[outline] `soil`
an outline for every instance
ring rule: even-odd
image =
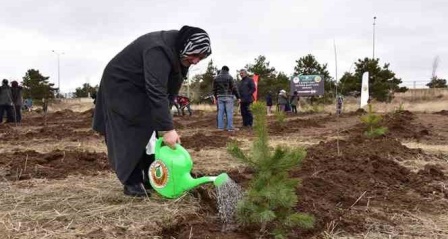
[[[446,110],[435,114],[418,114],[407,111],[384,115],[383,123],[389,130],[386,135],[372,139],[363,136],[364,126],[360,124],[359,117],[366,112],[354,112],[343,114],[338,117],[334,115],[308,115],[288,116],[284,125],[277,123],[274,117],[269,117],[269,135],[293,134],[304,131],[309,136],[315,136],[323,141],[307,148],[307,155],[300,166],[291,171],[291,176],[301,179],[301,183],[296,190],[299,200],[295,210],[312,214],[316,219],[315,227],[310,230],[299,230],[291,231],[290,238],[317,238],[327,229],[329,224],[336,223],[339,230],[349,233],[361,233],[369,231],[369,223],[375,221],[384,226],[395,226],[391,215],[404,210],[411,212],[417,211],[432,214],[437,214],[448,210],[448,191],[440,186],[448,183],[447,164],[428,163],[418,170],[412,170],[405,167],[403,163],[410,162],[417,158],[430,161],[439,156],[429,154],[419,149],[410,149],[402,144],[401,140],[410,140],[432,144],[444,144],[448,138],[448,131],[446,127]],[[36,178],[59,179],[72,175],[96,175],[103,171],[110,170],[106,154],[73,150],[57,150],[46,153],[39,153],[35,151],[15,149],[11,151],[1,151],[0,160],[0,176],[12,181]],[[100,136],[90,129],[93,114],[91,110],[80,113],[66,110],[60,112],[50,113],[46,116],[41,113],[24,114],[22,125],[4,124],[0,125],[1,144],[24,145],[37,141],[57,142],[63,140],[72,141],[103,140]],[[201,210],[196,214],[178,216],[176,225],[162,228],[163,238],[189,238],[191,233],[194,238],[251,238],[258,233],[254,230],[239,228],[230,232],[222,232],[216,209],[216,201],[213,187],[205,186],[193,190],[192,194],[201,201]],[[216,130],[215,112],[196,112],[191,116],[174,117],[175,124],[181,135],[182,145],[189,150],[225,149],[227,143],[232,140],[253,139],[254,133],[249,130],[242,130],[232,133]],[[255,171],[244,167],[227,171],[231,178],[246,189]],[[340,141],[326,139],[334,136],[336,121],[344,137]],[[216,172],[222,172],[223,168],[215,168]],[[237,118],[234,122],[238,124],[242,121]],[[338,155],[338,144],[341,151]]]
[[[1,174],[7,179],[12,181],[17,180],[24,180],[34,178],[61,179],[71,174],[96,175],[101,171],[109,170],[109,167],[106,154],[104,153],[98,153],[74,151],[65,151],[58,150],[43,154],[34,151],[25,151],[10,153],[3,153],[0,158],[0,167],[2,170]]]
[[[192,149],[196,151],[200,151],[202,149],[210,149],[215,148],[226,147],[227,142],[231,140],[227,134],[226,136],[226,131],[217,131],[217,132],[222,134],[207,135],[202,133],[197,133],[190,136],[186,136],[181,138],[181,142],[183,147],[188,149]]]

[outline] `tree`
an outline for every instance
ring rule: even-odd
[[[285,89],[289,87],[288,78],[285,74],[281,72],[277,75],[276,74],[275,67],[271,67],[269,61],[267,61],[266,56],[261,55],[254,59],[254,64],[246,64],[245,68],[250,72],[259,75],[257,98],[260,99],[264,98],[267,95],[268,91],[276,92],[281,89]]]
[[[88,83],[84,83],[82,87],[78,87],[74,93],[74,97],[76,98],[89,97],[89,94],[92,95],[92,94],[97,92],[99,88],[97,84],[95,87],[93,87]]]
[[[212,87],[214,79],[217,73],[217,67],[213,65],[213,61],[212,58],[209,62],[205,73],[198,76],[196,80],[199,85],[200,96],[201,95],[206,95],[211,93],[212,91]]]
[[[312,54],[309,54],[303,57],[296,61],[297,65],[294,68],[294,75],[321,75],[324,79],[324,85],[325,91],[323,99],[324,102],[331,102],[335,95],[335,89],[336,85],[327,69],[327,64],[320,64]]]
[[[265,105],[261,103],[254,103],[252,107],[255,117],[254,126],[256,137],[252,147],[252,152],[247,154],[242,151],[236,141],[230,144],[228,150],[235,157],[245,163],[255,171],[254,176],[250,181],[248,190],[242,200],[238,203],[237,210],[237,218],[240,223],[245,226],[257,226],[262,234],[268,232],[278,238],[285,238],[291,228],[299,227],[308,228],[312,228],[314,223],[314,217],[308,214],[296,212],[294,209],[298,201],[298,198],[295,192],[296,187],[300,182],[296,179],[291,177],[288,171],[298,166],[307,153],[302,148],[283,148],[278,146],[274,149],[269,146]]]
[[[44,99],[54,98],[54,93],[58,88],[53,88],[54,84],[49,82],[49,77],[44,76],[37,70],[33,69],[29,69],[23,78],[22,84],[24,88],[23,93],[23,98],[29,98],[41,100],[41,99],[46,98]]]
[[[428,86],[430,88],[448,88],[446,79],[440,79],[436,77],[433,77],[429,83],[425,85]]]
[[[270,62],[266,60],[266,56],[261,55],[254,59],[255,63],[253,64],[246,64],[245,68],[250,72],[259,75],[260,78],[271,78],[275,77],[275,67],[270,67]]]
[[[372,98],[382,102],[388,101],[392,100],[393,94],[396,92],[404,92],[408,89],[405,87],[400,87],[399,84],[403,82],[401,79],[396,77],[395,73],[389,69],[390,65],[389,63],[385,63],[382,68],[379,65],[379,59],[374,59],[364,58],[363,60],[359,59],[355,64],[355,70],[354,75],[348,72],[344,73],[344,74],[340,81],[340,87],[342,95],[359,95],[361,88],[361,84],[362,76],[364,72],[369,72],[369,93]]]

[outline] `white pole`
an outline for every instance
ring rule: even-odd
[[[64,52],[57,52],[54,50],[51,51],[57,55],[57,59],[58,75],[58,87],[57,96],[61,95],[60,94],[61,87],[60,82],[60,55],[64,54]]]
[[[375,57],[375,30],[376,20],[376,16],[374,16],[373,27],[373,58],[372,58],[374,61]]]

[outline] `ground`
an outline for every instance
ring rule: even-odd
[[[315,228],[308,230],[292,230],[289,238],[448,238],[448,147],[445,142],[448,138],[447,111],[409,111],[403,109],[381,112],[388,130],[387,135],[372,139],[363,136],[364,127],[359,118],[364,111],[346,111],[340,116],[327,112],[288,115],[284,124],[279,123],[274,116],[269,117],[270,144],[291,147],[304,147],[308,154],[300,166],[291,170],[290,175],[301,180],[296,190],[299,200],[295,210],[312,214],[316,219]],[[127,197],[122,194],[122,187],[109,167],[103,138],[91,130],[92,110],[76,108],[79,113],[57,104],[47,115],[40,112],[29,112],[24,115],[24,121],[21,125],[7,124],[0,125],[0,235],[12,238],[255,238],[258,232],[251,229],[240,228],[230,232],[221,232],[222,226],[217,216],[215,191],[211,184],[202,186],[175,200],[164,199],[154,193],[151,198],[139,199]],[[216,130],[215,112],[196,109],[193,116],[175,117],[175,124],[181,135],[182,144],[190,153],[194,162],[192,174],[196,177],[226,172],[245,189],[254,172],[249,168],[231,157],[226,150],[226,144],[231,140],[237,140],[244,150],[249,150],[254,137],[253,131],[243,130],[230,133]],[[242,123],[238,115],[235,120],[236,127]]]

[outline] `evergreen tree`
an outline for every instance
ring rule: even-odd
[[[379,101],[383,102],[392,100],[393,94],[395,92],[404,92],[408,89],[405,87],[400,87],[399,84],[403,82],[401,79],[396,77],[394,72],[389,69],[390,64],[387,63],[382,67],[379,66],[379,59],[374,59],[364,58],[363,60],[359,59],[355,64],[356,69],[354,74],[346,72],[343,76],[340,81],[340,88],[343,95],[359,95],[361,87],[362,76],[364,72],[369,72],[369,92],[371,97]]]
[[[440,79],[436,77],[433,77],[429,83],[425,85],[428,86],[430,88],[448,88],[446,79]]]
[[[201,96],[202,95],[206,95],[211,93],[214,79],[217,73],[217,67],[213,65],[213,60],[211,59],[208,64],[206,71],[204,74],[200,75],[198,83],[199,83],[199,88]]]
[[[262,234],[269,232],[277,238],[285,238],[289,229],[299,226],[305,228],[311,228],[314,223],[314,218],[307,214],[301,213],[297,213],[294,208],[299,200],[294,190],[298,184],[298,180],[290,177],[288,171],[297,166],[305,156],[306,152],[302,149],[290,149],[279,147],[279,146],[274,149],[270,148],[268,143],[267,122],[264,104],[259,102],[253,104],[252,108],[255,118],[254,128],[257,136],[253,144],[252,150],[250,154],[243,153],[236,142],[229,144],[229,152],[235,157],[241,160],[255,171],[253,179],[250,182],[248,190],[242,200],[238,205],[237,212],[237,219],[242,225],[259,227]]]
[[[24,89],[23,92],[23,98],[29,98],[36,99],[40,100],[44,98],[48,99],[50,98],[54,98],[54,93],[58,88],[53,88],[54,84],[49,82],[49,77],[44,76],[37,70],[33,69],[29,69],[23,78],[22,84]]]
[[[372,104],[368,104],[368,113],[364,115],[360,118],[363,123],[364,123],[366,127],[366,131],[364,133],[367,137],[371,137],[372,138],[377,137],[383,135],[389,130],[385,127],[381,126],[382,117],[374,112]]]
[[[271,67],[269,61],[267,61],[266,57],[262,55],[261,55],[254,59],[254,64],[248,64],[244,67],[249,71],[260,76],[260,78],[275,78],[275,67]]]
[[[93,87],[88,83],[84,83],[82,87],[80,87],[76,88],[75,93],[74,91],[74,96],[75,98],[88,97],[90,93],[91,96],[92,94],[97,92],[99,88],[97,84],[95,87]]]
[[[282,72],[276,73],[275,67],[271,67],[269,62],[265,56],[261,55],[254,59],[254,64],[248,64],[245,66],[247,70],[255,74],[259,75],[258,87],[257,96],[258,99],[264,99],[269,91],[273,91],[273,97],[275,97],[277,92],[282,89],[286,90],[289,89],[289,78],[286,74]]]

